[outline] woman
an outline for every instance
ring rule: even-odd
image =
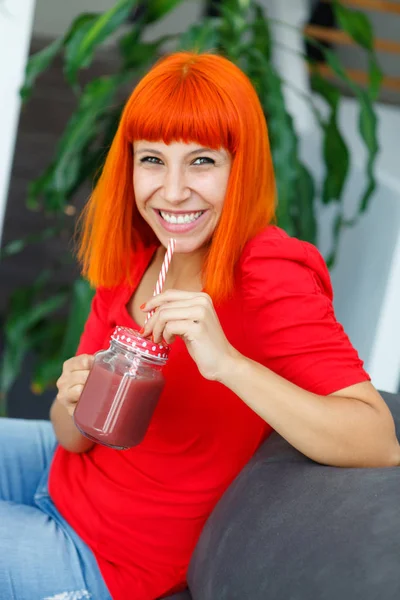
[[[2,558],[1,589],[7,591],[4,599],[75,598],[153,600],[185,587],[185,576],[190,557],[205,521],[223,492],[274,428],[309,458],[328,465],[370,467],[399,465],[400,453],[390,412],[370,381],[358,356],[333,313],[330,277],[320,253],[311,245],[289,237],[274,224],[274,179],[265,121],[258,98],[248,79],[236,66],[220,56],[179,53],[162,60],[139,83],[127,103],[99,181],[84,214],[82,241],[79,254],[85,274],[97,290],[76,356],[65,362],[51,414],[51,423],[3,422],[0,518],[2,540],[9,541],[15,555]],[[165,371],[166,386],[145,438],[140,445],[122,453],[93,443],[79,433],[71,418],[97,351],[106,347],[115,324],[129,326],[173,345]],[[178,242],[162,295],[151,297],[170,237]],[[23,544],[38,537],[33,554]],[[155,313],[145,325],[146,314],[153,309]]]

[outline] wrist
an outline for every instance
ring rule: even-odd
[[[243,369],[246,358],[237,350],[232,346],[231,346],[228,353],[225,357],[218,374],[217,381],[230,388],[234,384],[234,380],[239,376]]]

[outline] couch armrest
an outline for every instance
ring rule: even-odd
[[[390,409],[393,416],[396,428],[396,434],[400,443],[400,394],[393,394],[385,392],[380,392],[385,401]]]
[[[328,467],[317,464],[298,452],[279,436],[274,433],[259,450],[223,496],[207,522],[193,556],[188,575],[189,587],[195,600],[258,600],[287,598],[329,600],[397,600],[400,596],[400,571],[398,561],[400,549],[400,468],[358,469]],[[400,422],[400,396],[383,394],[394,416],[398,433]]]

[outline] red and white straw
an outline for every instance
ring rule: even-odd
[[[176,245],[176,240],[172,238],[169,241],[163,263],[161,268],[153,295],[154,296],[162,293],[162,291],[170,264]],[[146,322],[149,320],[154,313],[154,311],[150,311],[147,315]]]

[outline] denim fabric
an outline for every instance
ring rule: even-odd
[[[13,419],[0,419],[0,600],[111,600],[93,554],[87,546],[75,533],[58,512],[48,493],[48,474],[56,443],[51,423],[43,421],[28,421]]]

